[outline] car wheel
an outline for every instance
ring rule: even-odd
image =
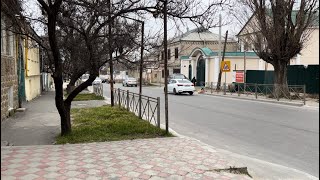
[[[174,91],[173,92],[176,96],[177,93],[175,88],[172,90]]]
[[[189,92],[190,95],[193,95],[193,92]]]
[[[137,87],[137,85],[134,86]]]

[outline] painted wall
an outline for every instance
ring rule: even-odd
[[[41,82],[40,63],[39,48],[36,48],[31,45],[31,42],[26,40],[25,43],[25,63],[26,69],[25,84],[26,96],[26,100],[29,101],[37,97],[41,94]],[[30,47],[32,48],[27,48]]]
[[[208,72],[206,72],[207,74],[206,83],[208,86],[211,82],[216,83],[217,83],[220,65],[218,58],[219,57],[209,57],[209,61],[208,63],[209,67],[207,68]],[[233,76],[232,72],[235,70],[244,70],[244,61],[243,57],[225,57],[225,60],[229,60],[231,63],[231,72],[227,72],[226,75],[226,82],[228,83],[232,83],[233,81]],[[246,70],[260,70],[258,69],[263,70],[266,68],[268,70],[273,70],[273,68],[271,64],[267,64],[267,67],[265,62],[261,60],[257,57],[247,57],[246,60]],[[184,60],[180,63],[187,65],[190,63],[193,65],[193,74],[195,73],[196,75],[196,68],[197,60],[199,57],[199,53],[198,55],[192,58],[192,60]],[[188,66],[181,66],[181,71],[186,74],[188,74],[189,70]],[[221,77],[222,84],[225,80],[225,74],[223,73]],[[263,69],[260,68],[263,67]]]
[[[310,64],[319,64],[319,28],[315,28],[311,34],[308,41],[307,41],[305,46],[302,50],[301,52],[300,63],[306,66]]]
[[[17,51],[16,35],[6,29],[7,24],[11,24],[6,16],[1,12],[1,122],[8,117],[10,112],[13,112],[14,109],[18,108],[18,83],[17,64],[17,60],[16,55]]]

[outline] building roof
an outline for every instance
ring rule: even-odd
[[[215,52],[210,49],[211,48],[206,47],[204,48],[196,48],[193,50],[189,56],[181,56],[180,60],[190,60],[190,56],[192,56],[194,52],[198,50],[202,52],[205,56],[217,56],[219,55],[218,52]],[[244,52],[225,52],[225,57],[242,57],[244,56]],[[254,52],[246,52],[246,56],[249,57],[257,57],[257,54]]]
[[[314,20],[311,25],[313,27],[319,27],[319,11],[316,11],[315,13]],[[297,10],[293,10],[291,14],[291,17],[293,24],[296,24],[296,20],[298,12],[300,11]],[[244,29],[254,16],[256,14],[253,14],[246,23],[241,29],[239,32],[236,36],[239,36]],[[267,11],[267,15],[271,17],[272,17],[272,13],[271,9],[268,9]]]
[[[173,38],[171,42],[169,43],[172,43],[180,41],[219,41],[219,35],[214,33],[213,33],[207,29],[203,28],[198,28],[188,31],[185,33],[177,37]],[[228,40],[232,41],[232,40],[228,38]],[[222,36],[221,38],[223,39],[224,37]]]

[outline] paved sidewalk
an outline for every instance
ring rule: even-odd
[[[1,145],[9,144],[16,146],[27,145],[47,145],[51,144],[55,142],[55,138],[60,132],[60,117],[56,108],[54,99],[55,95],[55,91],[47,91],[49,92],[44,92],[41,96],[23,105],[27,109],[23,112],[17,112],[11,117],[5,120],[1,124]],[[72,101],[72,108],[76,108],[93,107],[102,106],[108,103],[104,100],[94,100],[90,101]]]
[[[85,144],[67,145],[30,146],[10,147],[1,147],[1,178],[8,180],[11,179],[69,179],[73,178],[78,179],[172,179],[232,179],[236,180],[245,179],[251,179],[249,176],[240,174],[233,174],[225,172],[217,172],[213,169],[229,168],[232,165],[227,160],[213,149],[208,148],[194,139],[175,137],[177,138],[162,138],[96,143]]]

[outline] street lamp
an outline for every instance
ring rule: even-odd
[[[165,73],[164,75],[165,95],[165,115],[166,133],[168,133],[169,132],[168,127],[168,93],[167,88],[168,84],[167,80],[168,76],[167,69],[167,55],[168,57],[167,48],[167,0],[164,0],[164,7],[163,11],[164,15],[164,53],[164,72]]]
[[[111,106],[114,106],[114,93],[113,89],[114,87],[113,80],[114,82],[113,75],[113,67],[112,52],[113,54],[112,45],[112,39],[111,32],[112,34],[112,29],[111,25],[112,27],[111,10],[111,0],[108,0],[109,9],[108,18],[109,22],[108,33],[109,49],[109,53],[110,63],[109,61],[110,69],[110,82],[109,80],[110,86],[110,91],[111,95],[110,93],[111,99]]]

